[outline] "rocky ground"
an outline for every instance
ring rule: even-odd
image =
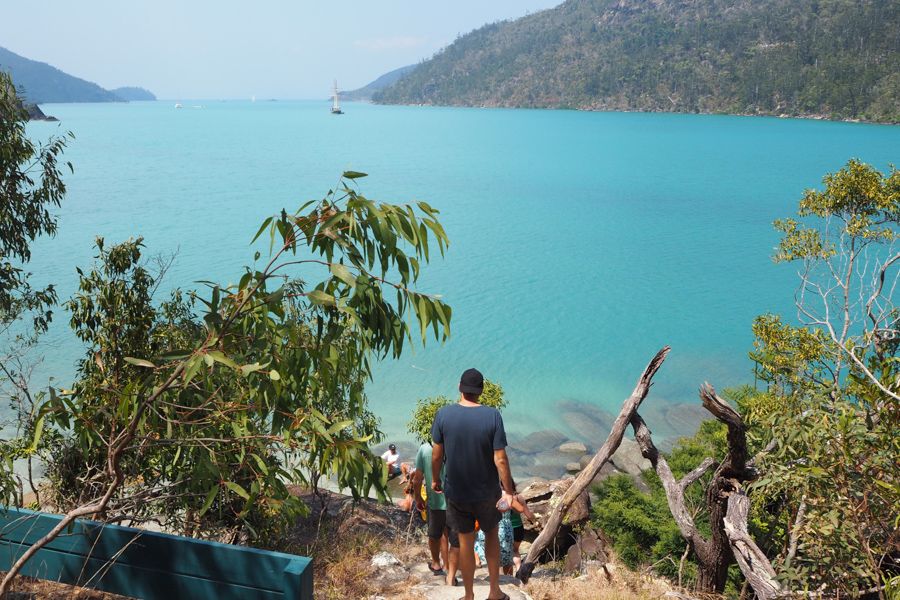
[[[445,585],[444,578],[433,575],[427,567],[428,556],[424,525],[417,512],[405,512],[396,506],[365,500],[355,504],[347,497],[327,492],[315,495],[297,490],[311,508],[311,514],[300,522],[292,534],[292,550],[315,557],[316,598],[366,598],[371,600],[456,599],[462,595],[462,588]],[[503,576],[501,588],[513,600],[540,600],[552,598],[606,598],[596,590],[603,589],[616,598],[659,598],[669,589],[662,582],[631,573],[617,564],[605,536],[590,527],[590,499],[586,491],[570,509],[564,520],[566,524],[546,551],[527,586],[511,576]],[[535,522],[526,522],[526,540],[521,547],[522,557],[527,553],[554,501],[568,489],[574,479],[570,476],[562,479],[533,481],[521,492],[537,518]],[[476,570],[475,598],[486,598],[489,590],[486,567]],[[562,455],[582,455],[585,449],[565,441],[555,450]],[[640,469],[627,450],[620,458],[619,464],[623,472]]]

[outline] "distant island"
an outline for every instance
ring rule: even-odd
[[[141,88],[126,87],[111,91],[103,88],[95,83],[70,75],[50,65],[23,57],[0,46],[0,69],[10,73],[20,95],[28,104],[83,102],[118,102],[132,100],[151,100],[156,98],[152,93]]]
[[[127,101],[154,101],[158,98],[150,91],[140,87],[120,87],[111,90],[113,94],[122,100]]]
[[[515,20],[489,24],[460,38],[372,97],[376,103],[466,106],[565,108],[569,109],[754,114],[860,120],[900,123],[900,45],[896,44],[900,23],[900,4],[894,0],[825,1],[813,0],[695,0],[569,0],[556,7]]]
[[[408,65],[391,71],[383,75],[366,85],[355,90],[347,91],[343,91],[339,93],[341,99],[353,101],[368,101],[372,100],[373,95],[381,91],[400,80],[403,77],[414,70],[419,65]]]

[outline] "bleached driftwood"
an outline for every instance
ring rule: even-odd
[[[541,532],[532,545],[516,576],[525,583],[529,579],[540,555],[549,545],[555,537],[569,508],[594,479],[619,446],[625,431],[632,417],[649,391],[652,379],[662,364],[671,348],[665,345],[651,360],[641,375],[633,392],[625,401],[622,408],[613,425],[611,433],[587,466],[582,470],[549,514]]]

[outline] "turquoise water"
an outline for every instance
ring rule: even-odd
[[[900,127],[747,117],[374,106],[348,103],[343,117],[331,116],[324,102],[195,102],[203,108],[175,110],[170,102],[118,104],[48,105],[43,108],[77,136],[65,155],[76,167],[60,217],[59,236],[38,242],[31,267],[39,281],[56,282],[63,299],[74,291],[76,265],[89,265],[95,234],[114,242],[140,233],[151,253],[179,252],[166,284],[190,288],[196,280],[234,281],[253,257],[248,243],[260,221],[272,213],[322,195],[346,168],[370,173],[360,184],[364,195],[397,203],[423,199],[440,209],[452,244],[445,260],[435,260],[422,278],[422,290],[441,294],[454,307],[453,338],[443,346],[432,343],[378,368],[368,395],[389,436],[399,438],[417,397],[454,393],[461,371],[473,365],[504,386],[511,403],[504,416],[512,432],[567,427],[559,402],[575,399],[615,413],[653,352],[666,343],[674,348],[644,406],[659,416],[675,403],[697,403],[696,388],[706,379],[719,388],[753,382],[750,325],[755,315],[771,310],[791,316],[796,277],[790,267],[773,265],[769,257],[777,240],[771,220],[792,214],[804,188],[820,185],[821,176],[856,156],[882,169],[900,159]],[[80,348],[60,315],[44,346],[39,381],[56,374],[59,384],[69,383]],[[57,130],[56,124],[32,123],[28,129],[39,138]],[[660,417],[648,424],[663,435],[679,429]]]

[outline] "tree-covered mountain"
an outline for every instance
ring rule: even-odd
[[[568,0],[559,6],[515,20],[490,24],[463,36],[372,99],[377,102],[454,105],[580,108],[584,109],[806,115],[900,122],[900,3],[895,0]]]
[[[408,65],[391,71],[382,75],[368,84],[355,90],[339,92],[340,98],[353,101],[365,101],[370,100],[374,94],[393,84],[417,67],[419,65]]]
[[[129,87],[121,87],[111,90],[113,94],[122,100],[127,101],[154,101],[158,98],[150,91],[140,87]]]
[[[46,103],[89,102],[115,102],[130,99],[121,97],[111,91],[107,90],[96,84],[70,75],[50,65],[26,58],[0,47],[0,69],[10,73],[19,93],[27,102],[35,104]],[[120,90],[132,90],[138,88],[120,88]]]

